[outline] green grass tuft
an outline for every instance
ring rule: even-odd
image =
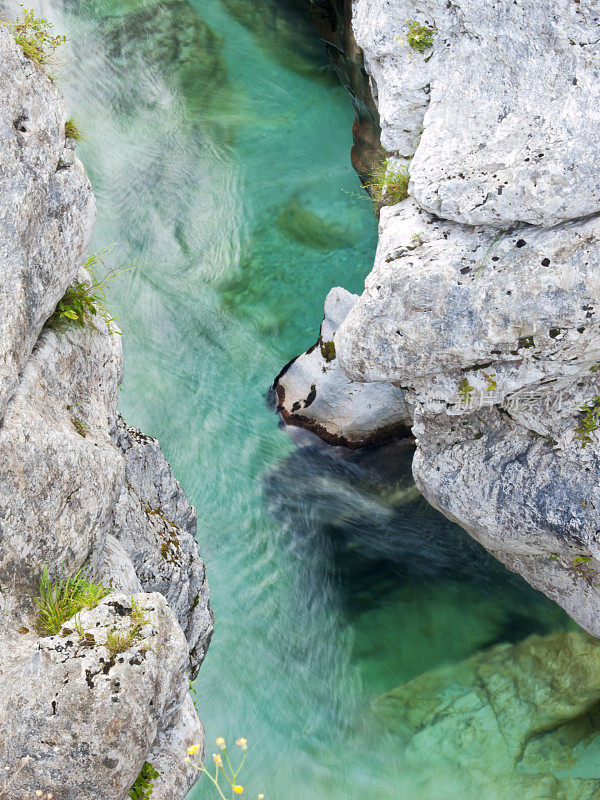
[[[57,305],[55,310],[46,323],[48,327],[60,333],[75,327],[83,328],[96,316],[100,316],[108,327],[109,333],[119,333],[113,325],[115,321],[108,308],[104,289],[108,283],[134,267],[125,267],[109,270],[102,279],[97,279],[94,270],[98,264],[104,264],[103,257],[111,250],[107,248],[98,253],[94,253],[89,256],[84,265],[90,275],[91,280],[72,284]]]
[[[410,47],[422,54],[433,45],[434,33],[433,29],[421,24],[415,20],[409,20],[407,23],[408,27],[406,39]]]
[[[149,621],[148,615],[140,609],[136,602],[132,598],[131,626],[124,630],[113,629],[107,633],[106,645],[111,655],[114,656],[129,649],[142,629]]]
[[[75,141],[82,141],[84,138],[76,122],[73,118],[71,118],[65,122],[65,136]]]
[[[409,195],[408,190],[410,178],[410,174],[408,166],[395,167],[390,164],[390,159],[385,157],[375,162],[371,169],[369,179],[365,185],[378,208],[384,205],[394,205],[406,199]]]
[[[47,568],[45,568],[40,579],[40,594],[36,602],[38,610],[36,628],[39,634],[43,636],[58,634],[64,623],[85,608],[92,607],[109,594],[109,590],[104,587],[101,582],[95,582],[88,579],[86,569],[81,569],[71,578],[51,579]]]
[[[57,48],[68,40],[65,35],[53,35],[52,24],[47,19],[36,17],[34,10],[24,9],[22,16],[13,21],[5,21],[1,23],[11,31],[17,44],[21,47],[24,55],[40,67],[45,67],[52,63]]]

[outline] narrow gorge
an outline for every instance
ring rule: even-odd
[[[451,0],[41,0],[35,11],[61,37],[55,60],[43,68],[27,57],[10,21],[28,11],[8,0],[0,27],[0,688],[0,800],[212,800],[220,795],[185,759],[188,752],[218,769],[221,737],[249,748],[233,796],[273,800],[594,800],[600,794],[600,560],[596,532],[600,408],[596,207],[600,193],[594,162],[600,6],[595,0]],[[99,593],[53,631],[40,622],[45,585],[83,575]],[[57,326],[57,304],[108,271],[104,311]]]

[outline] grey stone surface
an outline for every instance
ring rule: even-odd
[[[123,458],[109,436],[109,426],[116,413],[117,387],[121,369],[120,343],[104,331],[92,326],[60,335],[45,329],[23,372],[17,389],[9,402],[0,431],[0,582],[3,590],[0,596],[0,628],[12,625],[11,607],[17,615],[31,611],[31,600],[36,594],[41,572],[46,566],[55,573],[71,574],[81,568],[94,548],[102,548],[105,534],[112,528],[113,510],[119,494],[124,474]]]
[[[381,211],[378,251],[363,293],[334,335],[338,366],[351,381],[388,382],[402,389],[414,415],[417,448],[413,468],[417,485],[432,504],[458,523],[502,561],[565,608],[587,630],[600,636],[600,565],[597,523],[600,441],[595,430],[584,448],[576,430],[584,417],[580,407],[600,395],[596,365],[600,358],[597,312],[600,296],[597,213],[600,182],[595,166],[595,130],[598,101],[598,3],[460,0],[397,1],[353,0],[353,24],[380,113],[383,145],[392,154],[412,158],[409,200]],[[420,55],[405,41],[409,19],[434,29],[434,45]]]
[[[152,800],[182,800],[199,776],[198,770],[184,762],[188,748],[197,744],[201,746],[195,759],[203,755],[205,748],[205,735],[203,726],[197,714],[191,698],[188,694],[168,726],[158,734],[147,759],[159,773],[159,778],[154,782]]]
[[[132,628],[131,599],[125,595],[110,595],[94,609],[81,612],[78,619],[65,624],[60,635],[43,638],[30,634],[3,641],[0,652],[0,761],[3,775],[16,775],[10,786],[11,800],[30,798],[37,789],[64,800],[125,800],[158,733],[168,728],[186,699],[188,650],[185,638],[164,598],[157,593],[137,595],[133,598],[147,621],[123,652],[111,653],[105,644],[110,631],[128,632]],[[30,760],[16,776],[21,759],[30,755]]]
[[[401,390],[389,383],[361,383],[350,380],[340,368],[336,352],[336,331],[358,300],[358,296],[352,294],[341,288],[333,288],[325,300],[325,313],[317,344],[290,363],[277,379],[274,386],[277,398],[277,407],[286,423],[306,428],[313,431],[330,443],[353,447],[381,442],[399,435],[408,435],[411,419]]]
[[[357,42],[365,51],[365,64],[375,80],[385,149],[408,155],[423,128],[411,168],[411,193],[419,205],[446,219],[471,224],[490,224],[503,228],[518,221],[547,226],[598,212],[600,196],[595,150],[597,118],[600,91],[596,77],[600,62],[596,38],[600,7],[596,0],[578,3],[567,0],[500,0],[491,4],[482,0],[432,0],[390,3],[386,0],[354,0],[354,29]],[[433,49],[421,55],[406,45],[406,21],[412,18],[435,28]]]
[[[341,367],[352,379],[366,381],[393,381],[411,389],[421,402],[435,404],[451,413],[461,411],[457,387],[466,376],[475,393],[495,402],[520,390],[571,382],[600,359],[600,332],[596,321],[600,299],[600,261],[596,244],[600,236],[600,224],[596,218],[550,229],[523,227],[501,235],[493,228],[460,225],[433,217],[410,200],[381,210],[379,243],[374,268],[365,282],[365,292],[341,325],[336,338]]]
[[[44,323],[77,273],[90,244],[95,218],[95,202],[87,176],[65,140],[64,128],[66,117],[61,94],[45,73],[24,56],[7,30],[0,26],[0,280],[2,287],[0,294],[0,419]]]
[[[173,474],[156,440],[125,424],[120,419],[113,433],[115,442],[125,457],[125,478],[115,512],[113,533],[130,556],[144,591],[160,591],[167,599],[185,632],[189,644],[191,674],[195,676],[207,650],[213,630],[213,616],[209,600],[209,592],[204,563],[199,556],[195,539],[196,529],[196,513]]]

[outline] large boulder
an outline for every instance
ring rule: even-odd
[[[340,369],[336,348],[336,331],[358,301],[358,297],[340,288],[333,288],[325,300],[325,314],[317,343],[285,367],[276,380],[274,386],[278,410],[287,424],[305,428],[316,433],[327,442],[352,448],[380,443],[410,434],[411,418],[402,391],[388,382],[361,383],[352,380]]]
[[[157,441],[126,425],[120,418],[113,432],[113,438],[125,459],[125,477],[114,513],[114,526],[112,533],[128,554],[145,592],[161,592],[167,599],[186,635],[190,651],[190,672],[194,678],[205,656],[213,631],[213,616],[209,600],[209,590],[203,561],[199,556],[195,538],[197,521],[195,509],[191,506],[165,458]]]
[[[188,650],[186,640],[163,596],[156,594],[110,595],[94,609],[82,611],[75,619],[65,623],[59,635],[41,638],[29,633],[0,641],[0,766],[10,782],[10,800],[26,800],[36,789],[65,800],[125,800],[155,741],[179,717],[187,692]],[[123,637],[122,650],[109,647],[108,637],[118,631]],[[130,639],[134,626],[132,602],[142,616],[142,625]],[[183,792],[162,797],[183,798]]]
[[[109,436],[109,426],[116,414],[121,363],[120,343],[117,336],[110,336],[101,321],[98,328],[91,326],[60,334],[46,328],[25,368],[18,387],[8,404],[0,432],[0,460],[2,464],[0,483],[0,583],[4,589],[0,596],[0,629],[12,626],[11,609],[17,617],[29,614],[43,568],[69,575],[81,568],[94,549],[103,547],[105,535],[112,529],[114,507],[120,492],[124,474],[124,459]]]
[[[365,66],[374,78],[382,128],[382,143],[387,150],[410,156],[418,143],[411,167],[411,193],[420,206],[444,218],[470,224],[491,224],[502,229],[519,221],[546,226],[596,213],[600,207],[600,190],[596,166],[596,121],[600,92],[595,76],[600,63],[597,45],[598,2],[580,3],[569,0],[500,0],[492,4],[481,0],[419,0],[390,3],[385,0],[354,0],[355,39],[365,52]],[[421,54],[409,46],[406,35],[409,19],[430,27],[434,33],[433,46]]]

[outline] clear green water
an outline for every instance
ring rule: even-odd
[[[414,755],[407,761],[401,740],[383,732],[370,703],[376,696],[433,667],[461,659],[489,645],[568,626],[563,613],[502,568],[420,499],[410,481],[410,452],[402,445],[352,455],[312,444],[296,448],[265,403],[266,390],[284,363],[314,342],[327,290],[336,284],[358,292],[372,263],[377,230],[369,203],[353,196],[361,191],[349,161],[353,113],[348,96],[332,79],[310,26],[296,25],[293,8],[281,0],[276,21],[263,6],[263,30],[249,31],[217,0],[196,0],[155,6],[144,23],[124,13],[151,7],[140,0],[74,2],[45,9],[70,35],[73,50],[62,78],[69,108],[87,137],[78,150],[93,183],[99,210],[95,249],[115,243],[114,260],[143,265],[112,288],[112,299],[124,336],[126,374],[120,407],[127,420],[157,438],[198,513],[200,551],[206,560],[216,620],[214,639],[195,686],[209,744],[219,735],[248,737],[251,748],[244,797],[263,791],[269,800],[429,800],[470,797],[468,775],[460,788],[444,787],[444,762],[429,758],[427,769],[439,772],[440,793],[423,792]],[[200,782],[189,797],[211,798],[210,787]]]

